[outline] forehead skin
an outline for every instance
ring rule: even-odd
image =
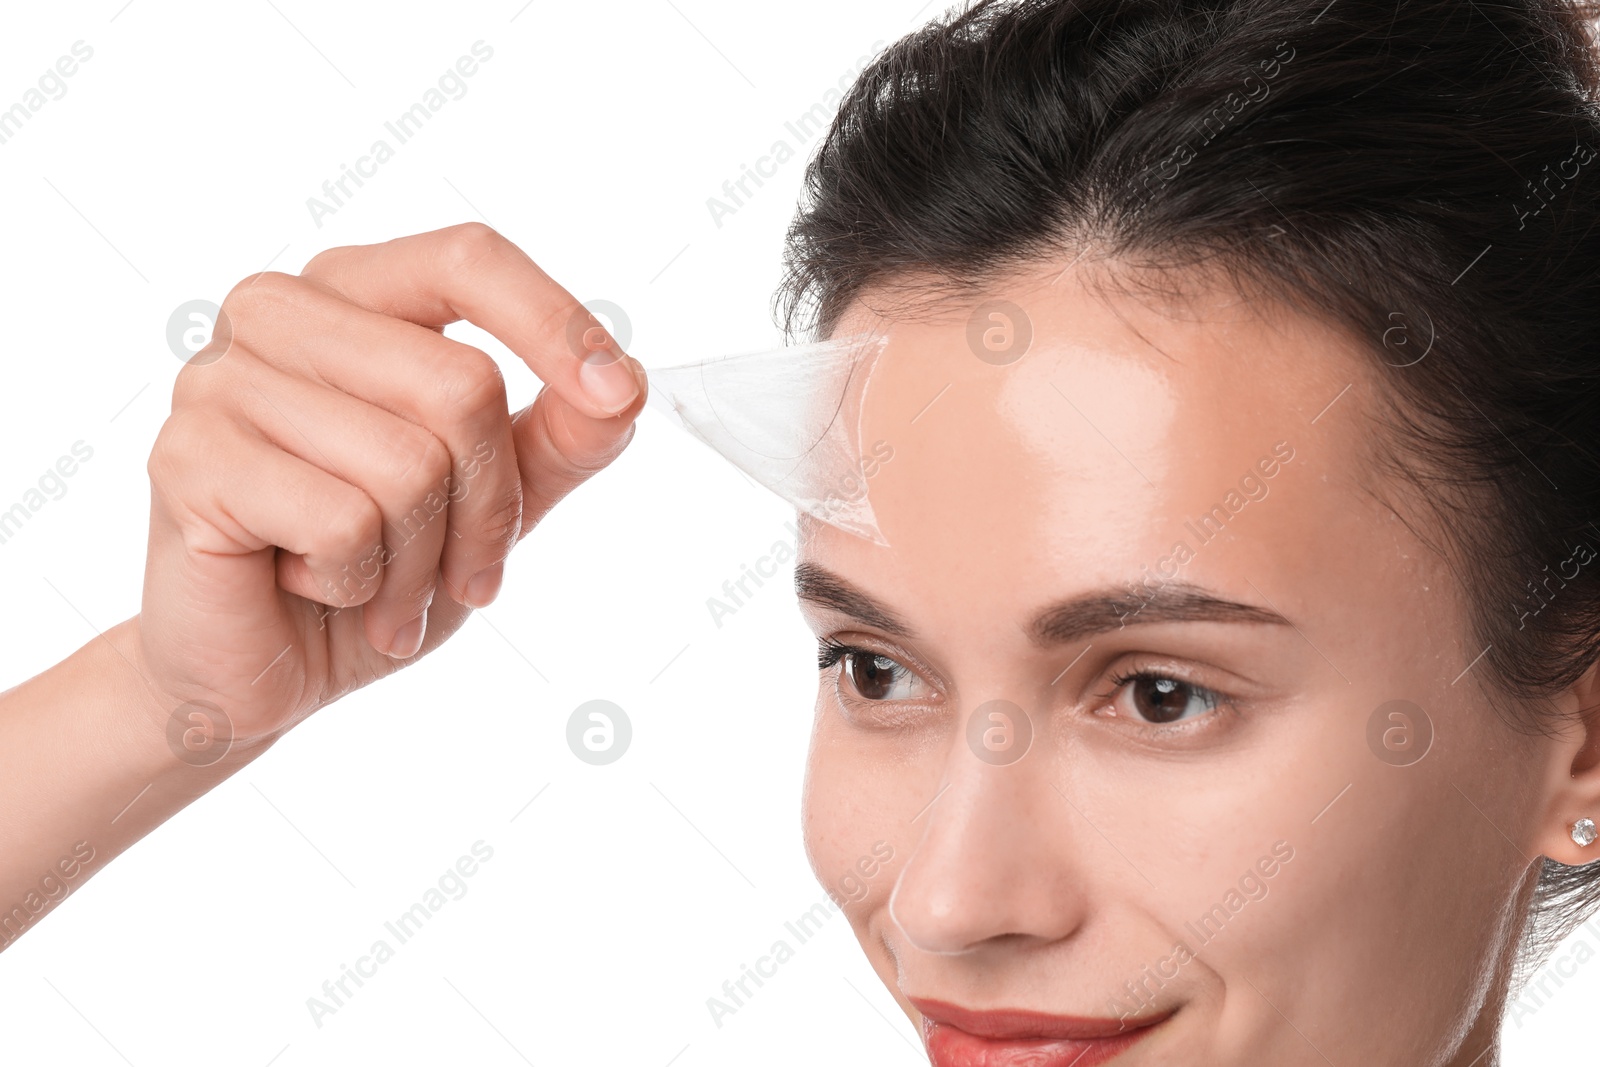
[[[895,453],[870,479],[868,496],[888,542],[956,575],[973,574],[986,551],[1004,550],[1009,570],[1035,582],[1043,575],[1066,572],[1074,584],[1125,583],[1158,566],[1180,540],[1196,551],[1182,576],[1194,580],[1209,555],[1225,555],[1245,541],[1283,546],[1289,558],[1275,560],[1250,550],[1254,563],[1241,574],[1259,585],[1277,563],[1299,565],[1301,553],[1348,542],[1350,530],[1403,525],[1383,505],[1368,497],[1357,512],[1350,504],[1367,493],[1368,450],[1375,430],[1368,395],[1376,384],[1371,355],[1340,332],[1261,300],[1247,302],[1230,288],[1191,283],[1184,297],[1108,291],[1081,268],[1020,277],[1004,289],[1004,299],[1024,315],[1033,336],[1022,357],[999,366],[974,354],[970,302],[938,315],[887,321],[858,304],[843,318],[835,335],[889,326],[889,337],[861,405],[861,441],[886,441]],[[1239,522],[1202,546],[1200,519],[1220,504],[1237,508]],[[834,554],[851,555],[868,545],[820,533]],[[1271,506],[1239,505],[1255,488],[1247,479],[1263,482]],[[1240,599],[1260,603],[1236,577]],[[1390,542],[1405,558],[1412,546]],[[996,599],[1018,590],[995,588]]]

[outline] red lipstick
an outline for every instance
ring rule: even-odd
[[[908,998],[922,1015],[925,1045],[933,1067],[1095,1067],[1108,1062],[1151,1032],[1173,1012],[1134,1019],[1073,1017],[1010,1009],[978,1011],[939,1001]]]

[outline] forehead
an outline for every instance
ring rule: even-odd
[[[835,335],[881,329],[888,337],[858,404],[863,448],[879,441],[893,452],[870,476],[867,495],[889,549],[822,527],[808,542],[807,557],[835,569],[889,565],[998,583],[1005,572],[1070,573],[1076,581],[1126,581],[1185,541],[1192,551],[1213,528],[1226,529],[1205,541],[1215,566],[1244,550],[1265,570],[1281,555],[1307,553],[1348,526],[1363,473],[1364,442],[1370,439],[1371,358],[1348,333],[1264,298],[1247,299],[1232,288],[1185,278],[1179,293],[1109,286],[1085,272],[1023,277],[977,298],[914,317],[888,318],[857,304],[843,317]]]

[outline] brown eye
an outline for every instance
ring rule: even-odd
[[[1220,702],[1220,697],[1209,690],[1166,676],[1150,674],[1138,674],[1119,680],[1122,684],[1130,683],[1129,692],[1134,710],[1138,717],[1148,722],[1163,724],[1196,717],[1215,708]]]
[[[922,700],[930,698],[933,694],[932,689],[917,672],[889,656],[864,648],[824,638],[819,643],[818,668],[825,671],[834,670],[833,678],[841,696],[846,696],[845,687],[849,688],[849,697],[872,702]]]
[[[848,653],[845,658],[845,669],[853,686],[859,695],[868,700],[891,700],[894,685],[907,670],[889,657],[864,651]]]

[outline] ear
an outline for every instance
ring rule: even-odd
[[[1588,817],[1600,828],[1600,661],[1595,662],[1571,688],[1556,698],[1557,706],[1568,715],[1555,748],[1547,778],[1546,803],[1533,844],[1536,851],[1560,863],[1574,866],[1584,865],[1600,857],[1600,837],[1587,846],[1579,846],[1570,835],[1575,822]]]

